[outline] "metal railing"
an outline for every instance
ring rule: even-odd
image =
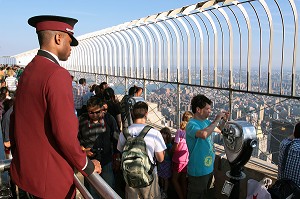
[[[84,178],[86,179],[90,182],[99,194],[106,199],[121,199],[121,197],[106,183],[100,175],[96,173],[93,173],[89,176]],[[86,199],[94,199],[85,187],[81,182],[78,177],[74,174],[74,183],[76,187],[80,192],[82,196]],[[6,171],[8,171],[10,167],[11,159],[6,159],[4,160],[0,160],[0,176],[2,176],[1,174]],[[0,178],[0,186],[2,186],[2,178]]]
[[[244,119],[252,123],[260,134],[258,150],[254,155],[262,159],[276,163],[276,157],[280,140],[290,132],[290,128],[299,120],[300,92],[299,64],[296,57],[300,57],[298,41],[299,37],[299,0],[286,0],[282,1],[274,0],[208,0],[191,5],[158,13],[78,37],[79,45],[72,49],[72,55],[67,62],[61,62],[77,79],[84,77],[96,83],[104,81],[114,84],[115,93],[126,94],[129,87],[135,84],[143,85],[144,91],[144,98],[149,102],[153,102],[153,111],[152,123],[178,128],[183,110],[190,110],[189,103],[192,96],[199,93],[207,94],[214,102],[214,110],[218,111],[223,108],[230,110],[234,120]],[[37,49],[35,49],[12,57],[19,63],[25,65],[35,56]],[[10,58],[5,56],[4,60],[11,62]],[[157,87],[153,93],[153,87]]]

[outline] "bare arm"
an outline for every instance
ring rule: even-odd
[[[218,114],[217,115],[215,119],[209,126],[204,129],[200,130],[197,131],[195,136],[200,138],[205,139],[211,135],[213,131],[214,132],[221,133],[221,130],[224,128],[225,122],[222,122],[218,127],[219,122],[222,120],[227,121],[227,118],[229,118],[229,112],[225,111],[223,111]]]
[[[121,114],[119,114],[115,117],[117,117],[117,121],[116,121],[118,126],[121,132],[122,128],[122,125]]]
[[[161,151],[163,152],[155,152],[155,156],[158,162],[162,162],[164,159],[165,151]]]
[[[209,126],[204,129],[200,130],[197,131],[195,136],[198,138],[206,139],[208,137],[215,131],[215,128],[218,132],[220,130],[217,128],[218,122],[219,124],[220,119],[215,119]]]
[[[172,152],[175,152],[177,149],[179,144],[175,142],[174,142],[172,146]]]

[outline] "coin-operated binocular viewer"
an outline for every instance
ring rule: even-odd
[[[230,182],[226,181],[223,187],[222,193],[228,195],[230,199],[239,199],[239,194],[240,180],[245,178],[247,176],[242,171],[243,167],[249,160],[252,154],[253,148],[257,146],[256,133],[255,127],[249,123],[245,121],[228,121],[225,125],[222,131],[224,142],[224,146],[226,155],[231,169],[225,174],[230,178]]]

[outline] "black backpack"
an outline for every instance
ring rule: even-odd
[[[120,103],[121,111],[122,126],[125,127],[127,127],[131,125],[132,123],[131,113],[131,109],[129,101],[131,97],[132,96],[126,95],[122,98],[122,99]]]

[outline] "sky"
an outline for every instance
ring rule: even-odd
[[[1,10],[0,17],[0,56],[11,56],[30,50],[34,49],[39,47],[34,27],[29,26],[27,22],[30,17],[38,15],[57,15],[70,17],[78,19],[78,22],[75,26],[75,37],[124,23],[151,15],[188,5],[194,4],[203,0],[90,0],[86,1],[82,0],[53,0],[49,1],[35,0],[0,0],[0,6]]]

